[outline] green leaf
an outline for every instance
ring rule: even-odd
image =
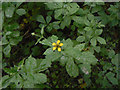
[[[47,82],[47,76],[45,74],[41,73],[36,73],[38,74],[34,74],[34,83],[39,84],[41,84]]]
[[[13,15],[15,8],[13,7],[7,7],[5,11],[5,13],[6,17],[11,18]]]
[[[95,46],[94,49],[98,54],[100,51],[100,46]]]
[[[67,62],[69,58],[65,56],[62,56],[60,60],[60,64],[64,66]]]
[[[37,21],[42,23],[46,23],[43,16],[42,15],[38,15],[37,17]]]
[[[23,88],[34,88],[34,84],[30,82],[28,80],[24,81],[23,85],[24,84]]]
[[[114,85],[118,85],[118,81],[117,78],[113,77],[116,75],[114,73],[110,72],[109,71],[106,75],[106,76],[110,82]]]
[[[46,18],[46,22],[49,23],[51,21],[52,17],[51,16],[47,16]]]
[[[95,37],[91,39],[90,42],[92,46],[96,46],[97,43],[96,38],[97,37]]]
[[[109,58],[113,58],[115,56],[115,52],[112,48],[112,50],[110,50],[108,54]]]
[[[113,86],[109,83],[109,82],[105,76],[103,80],[102,79],[100,83],[102,84],[102,88],[104,88],[109,87],[109,88]]]
[[[62,54],[57,51],[55,52],[53,52],[48,55],[47,54],[45,58],[51,60],[52,62],[56,60],[62,56]]]
[[[10,34],[14,37],[16,37],[20,36],[20,32],[18,31],[12,31],[12,34]]]
[[[84,19],[85,18],[78,16],[72,16],[72,20],[73,20],[79,24],[84,24],[84,21],[83,23]]]
[[[85,27],[84,30],[87,31],[91,31],[93,29],[90,27]]]
[[[66,16],[64,19],[65,26],[69,26],[71,22],[71,17],[70,16]]]
[[[38,64],[36,69],[35,70],[35,71],[40,72],[45,70],[49,68],[50,66],[51,68],[51,64],[52,64],[50,59],[48,57],[47,59],[43,59],[40,63],[41,64],[36,63]]]
[[[12,79],[13,78],[8,76],[8,75],[6,75],[2,77],[2,88],[7,88],[5,87],[9,86],[10,82],[11,84]]]
[[[83,72],[83,73],[88,74],[90,74],[91,70],[91,66],[88,64],[83,64],[79,65],[79,66]]]
[[[96,7],[92,8],[92,13],[98,12],[98,11],[102,10],[102,7],[98,5]]]
[[[7,57],[9,55],[11,50],[11,46],[8,44],[3,50],[4,53]]]
[[[95,32],[96,35],[101,35],[103,31],[102,29],[97,29]]]
[[[79,74],[79,70],[76,64],[74,63],[73,58],[69,58],[69,60],[68,60],[66,65],[66,69],[68,73],[71,77],[74,76],[72,77],[77,77]]]
[[[46,55],[50,55],[49,54],[53,53],[53,52],[52,48],[49,48],[42,54]]]
[[[94,20],[94,15],[92,15],[91,13],[87,15],[89,20]]]
[[[36,61],[36,59],[31,56],[29,56],[27,60],[26,58],[25,64],[26,72],[30,72],[34,70],[33,69],[37,66]]]
[[[79,38],[78,36],[76,40],[79,42],[83,42],[85,40],[85,36],[79,36]]]
[[[66,5],[69,5],[65,8],[67,9],[69,13],[67,14],[71,15],[75,13],[79,10],[79,5],[76,3],[69,3]]]
[[[17,67],[12,67],[10,68],[4,68],[4,71],[9,74],[12,74],[17,72]]]
[[[44,45],[52,46],[51,40],[50,42],[48,39],[44,39],[44,40],[38,42]]]
[[[5,45],[9,43],[5,35],[4,37],[3,35],[2,40],[2,45]]]
[[[9,39],[10,45],[17,45],[22,39],[22,37],[18,37],[14,38],[12,37]]]
[[[83,21],[85,25],[90,26],[91,22],[89,22],[89,21],[86,16]]]
[[[53,35],[47,39],[45,39],[41,41],[38,42],[41,43],[45,45],[52,46],[52,42],[53,43],[57,42],[58,38],[57,36]]]
[[[62,46],[64,50],[65,49],[68,47],[72,47],[73,45],[73,43],[71,39],[66,39],[68,40],[63,40],[63,44],[65,45]]]
[[[56,10],[55,10],[54,14],[55,12],[54,16],[56,20],[61,14],[62,14],[63,10],[64,9],[58,9]]]
[[[13,21],[13,23],[6,26],[5,27],[6,30],[9,31],[13,31],[15,29],[19,29],[19,24],[15,22],[15,24]]]
[[[59,25],[53,22],[52,24],[53,28],[57,30],[58,29],[60,28]]]
[[[52,43],[57,42],[58,38],[57,36],[53,35],[50,37],[50,39]]]
[[[53,3],[49,2],[47,3],[45,3],[50,10],[59,9],[57,8],[62,8],[63,4],[61,1],[61,3],[57,2],[51,2]]]
[[[61,29],[64,29],[66,24],[64,20],[63,20],[60,25]]]
[[[82,51],[84,49],[85,45],[85,43],[81,44],[79,44],[74,47],[74,49],[76,49],[80,51]]]
[[[21,16],[25,14],[26,14],[26,13],[25,9],[21,8],[19,9],[18,10],[17,8],[16,13]]]
[[[92,53],[88,51],[84,52],[82,52],[82,54],[78,57],[77,58],[81,63],[91,65],[89,64],[95,65],[97,62],[98,61]]]
[[[114,65],[115,64],[117,69],[118,69],[119,63],[119,59],[118,61],[119,57],[119,53],[118,55],[117,53],[111,61]]]
[[[102,44],[106,44],[106,42],[103,38],[99,37],[97,37],[98,42],[100,42]]]

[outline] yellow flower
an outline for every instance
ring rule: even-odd
[[[63,43],[60,43],[60,39],[59,41],[58,39],[56,43],[52,43],[52,44],[54,47],[53,46],[53,51],[57,49],[58,49],[59,53],[61,50],[61,46],[63,46]]]
[[[29,22],[25,19],[23,19],[24,23],[28,23]]]

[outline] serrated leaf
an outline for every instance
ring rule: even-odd
[[[60,64],[64,66],[67,62],[68,58],[69,57],[63,56],[62,56],[60,60]]]
[[[79,49],[77,50],[82,51],[84,49],[85,45],[85,43],[81,44],[79,44],[74,47],[74,49]]]
[[[69,58],[69,60],[68,60],[66,65],[66,69],[68,73],[71,77],[74,76],[72,77],[77,77],[79,74],[79,70],[76,64],[74,63],[73,58]]]
[[[35,71],[40,72],[45,70],[49,68],[51,65],[52,64],[50,59],[48,57],[47,59],[43,59],[40,64],[39,64],[35,70]]]
[[[23,85],[24,84],[23,88],[34,88],[34,84],[30,82],[28,80],[24,81]]]
[[[91,66],[88,64],[83,64],[79,65],[79,66],[83,72],[83,73],[88,74],[91,72]]]
[[[47,76],[45,74],[41,73],[36,73],[38,74],[34,74],[34,83],[39,84],[41,84],[47,82]]]
[[[27,60],[26,58],[25,64],[26,72],[32,72],[35,67],[37,66],[36,61],[36,59],[31,56],[29,56]]]
[[[89,64],[95,65],[97,62],[98,61],[95,57],[91,52],[87,51],[88,52],[82,52],[82,54],[78,57],[77,58],[81,63],[91,65]]]
[[[56,60],[62,56],[62,54],[57,51],[55,52],[53,52],[48,55],[47,54],[45,58],[51,60],[52,62]]]
[[[53,52],[52,48],[48,48],[44,53],[44,55],[48,55],[52,53],[53,53]]]
[[[64,49],[69,46],[70,47],[74,46],[73,45],[73,43],[71,39],[66,39],[68,40],[63,40],[63,44],[65,45],[62,46]]]
[[[52,43],[57,42],[58,38],[57,36],[53,35],[50,37],[50,39]]]
[[[44,39],[44,40],[38,42],[45,45],[52,46],[52,44],[48,39]]]

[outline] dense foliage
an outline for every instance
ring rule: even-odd
[[[25,2],[27,3],[17,2],[3,2],[2,5],[2,49],[3,55],[2,62],[3,76],[1,80],[2,88],[54,88],[84,88],[88,87],[93,88],[98,88],[119,87],[118,83],[120,68],[118,59],[119,53],[118,45],[120,40],[119,36],[120,34],[119,27],[120,29],[120,2],[114,3],[106,3],[102,2],[96,3],[88,2],[90,3],[84,2],[64,2],[56,3],[58,2],[51,3]]]

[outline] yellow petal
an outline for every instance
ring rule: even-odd
[[[57,47],[53,47],[53,50],[56,50]]]
[[[57,43],[52,43],[53,46],[57,45],[55,44]]]
[[[63,43],[60,43],[59,46],[63,46]]]
[[[58,49],[59,53],[61,50],[61,48],[59,46]]]
[[[57,44],[61,43],[60,42],[60,40],[57,40]]]

